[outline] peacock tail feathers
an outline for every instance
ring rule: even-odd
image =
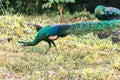
[[[91,32],[96,32],[96,31],[100,32],[101,31],[106,31],[104,30],[108,31],[106,30],[112,30],[117,28],[120,27],[120,20],[113,20],[109,21],[105,21],[93,22],[84,22],[74,23],[70,25],[72,26],[68,31],[69,33],[77,35],[82,34],[80,35],[85,34]]]

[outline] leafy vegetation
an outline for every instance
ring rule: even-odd
[[[46,49],[48,45],[44,42],[40,42],[37,46],[26,47],[22,47],[21,45],[17,43],[17,40],[21,40],[19,39],[26,40],[31,40],[35,37],[36,32],[35,28],[28,27],[23,23],[26,21],[30,22],[44,25],[60,23],[60,18],[59,16],[54,14],[50,16],[43,14],[45,15],[38,16],[34,16],[12,15],[8,15],[0,16],[0,30],[1,28],[0,35],[0,79],[10,80],[21,80],[19,79],[28,80],[79,80],[119,80],[120,78],[120,48],[119,42],[118,44],[113,44],[109,38],[103,40],[99,40],[96,36],[93,35],[93,33],[83,36],[79,36],[69,35],[64,38],[61,38],[55,41],[57,45],[59,52],[56,51],[54,47],[45,55],[46,54],[43,54]],[[80,13],[76,13],[72,15],[68,13],[65,14],[66,19],[66,23],[70,23],[74,21],[84,21],[95,20],[96,22],[96,18],[93,15],[88,12],[82,12]]]
[[[1,9],[0,14],[6,14],[6,12],[13,13],[19,13],[17,12],[22,13],[32,15],[40,14],[47,13],[50,11],[51,12],[55,12],[57,10],[57,6],[59,5],[56,5],[52,6],[52,7],[51,6],[54,2],[60,4],[60,2],[65,3],[64,5],[68,6],[67,5],[67,3],[70,2],[75,2],[75,0],[59,0],[61,1],[57,0],[25,0],[27,1],[19,0],[12,0],[14,1],[8,0],[0,0],[0,11]],[[52,8],[50,9],[52,10],[48,9],[47,8],[47,7],[51,7]]]
[[[23,0],[25,1],[21,0],[0,0],[0,14],[6,14],[6,12],[13,13],[21,13],[31,15],[38,15],[46,13],[48,14],[56,12],[58,10],[57,8],[58,4],[57,6],[58,3],[62,3],[62,6],[64,3],[64,11],[70,11],[71,13],[75,13],[74,12],[83,10],[85,7],[88,11],[93,12],[94,12],[95,7],[100,4],[104,5],[105,6],[112,6],[116,7],[120,9],[119,2],[120,4],[120,0],[113,0],[115,1],[111,0]],[[51,8],[44,8],[42,7],[47,7],[47,6],[51,6]],[[49,3],[45,6],[43,5],[45,4],[47,3]]]

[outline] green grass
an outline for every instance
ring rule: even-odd
[[[87,35],[83,36],[78,36],[70,35],[66,36],[68,37],[60,38],[54,42],[57,44],[58,52],[56,51],[54,47],[52,47],[48,53],[44,55],[44,52],[48,46],[48,44],[42,41],[36,46],[22,48],[20,44],[17,43],[17,40],[31,40],[35,37],[36,32],[34,28],[27,27],[27,26],[22,23],[25,21],[27,21],[44,25],[51,24],[59,23],[59,18],[49,17],[46,15],[31,17],[32,16],[12,15],[7,15],[5,16],[0,16],[0,30],[1,28],[0,35],[0,80],[4,80],[2,79],[9,80],[21,80],[19,79],[26,80],[119,80],[120,78],[120,71],[119,73],[120,67],[120,56],[119,52],[120,48],[119,42],[118,44],[113,44],[109,38],[102,40],[99,39],[91,33]],[[89,15],[85,16],[82,19],[88,20],[96,20],[92,18],[87,19]],[[74,15],[67,15],[70,19],[74,18]],[[8,38],[12,38],[11,42],[7,42]]]

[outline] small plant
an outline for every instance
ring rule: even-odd
[[[45,8],[49,7],[49,9],[52,5],[57,4],[57,8],[59,12],[62,24],[64,22],[63,13],[64,4],[67,3],[72,2],[70,3],[74,3],[76,1],[74,0],[49,0],[49,2],[44,4],[43,7],[44,8]]]

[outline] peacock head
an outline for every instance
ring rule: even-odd
[[[18,43],[22,43],[22,47],[25,47],[26,45],[26,43],[22,41],[17,41]]]
[[[98,5],[95,9],[94,14],[97,15],[104,15],[106,13],[104,11],[105,7],[101,5]]]

